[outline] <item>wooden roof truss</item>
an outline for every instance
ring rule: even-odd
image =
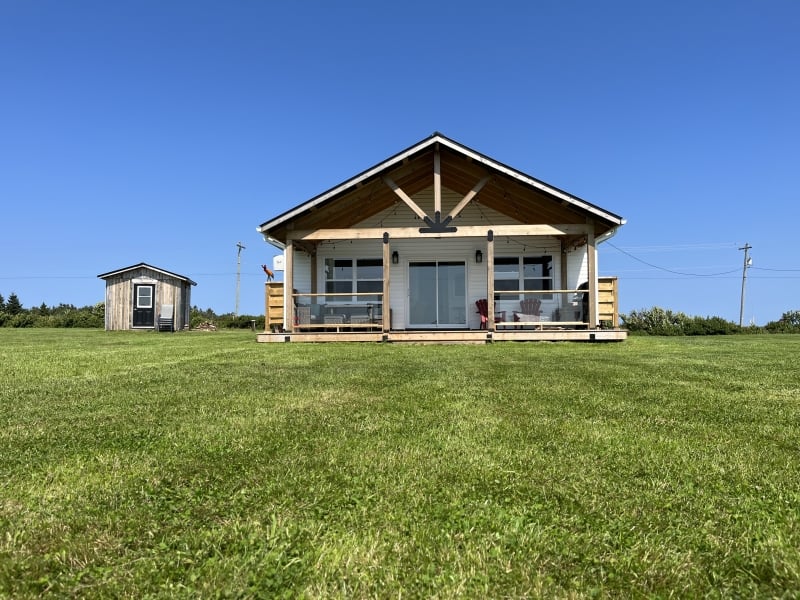
[[[417,237],[428,234],[439,236],[485,236],[487,227],[458,227],[455,220],[470,203],[478,203],[517,221],[520,225],[491,227],[496,235],[566,235],[565,243],[571,245],[585,241],[588,232],[600,235],[624,223],[624,219],[470,150],[438,134],[433,136],[275,219],[262,225],[259,230],[268,240],[284,244],[288,241],[311,243],[309,250],[320,240],[381,238],[387,228],[356,228],[357,224],[399,203],[425,224],[421,227],[394,228],[387,231],[393,237]],[[412,198],[418,193],[433,186],[433,213],[429,214]],[[442,215],[442,188],[458,193],[462,198],[446,215]]]

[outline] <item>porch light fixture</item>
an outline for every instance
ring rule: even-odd
[[[397,250],[396,250],[392,252],[391,260],[392,264],[397,265],[399,262],[399,254]]]
[[[481,250],[479,248],[475,253],[475,262],[478,263],[482,263],[483,258],[483,254]]]

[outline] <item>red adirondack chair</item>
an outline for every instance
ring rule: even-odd
[[[488,299],[480,299],[476,301],[477,312],[480,316],[480,329],[487,329],[488,325]],[[495,311],[495,323],[500,323],[505,321],[506,311]]]

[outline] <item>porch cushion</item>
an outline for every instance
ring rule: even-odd
[[[514,312],[514,322],[540,322],[542,319],[541,315],[526,314],[518,312]]]

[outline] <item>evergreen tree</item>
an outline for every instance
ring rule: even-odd
[[[42,303],[38,309],[38,313],[43,316],[45,316],[49,315],[49,310],[46,304],[47,303],[42,302]]]
[[[0,313],[4,312],[6,307],[5,302],[5,300],[2,294],[0,294]]]
[[[22,304],[16,294],[12,292],[9,297],[5,308],[7,313],[13,316],[22,312],[23,310]]]

